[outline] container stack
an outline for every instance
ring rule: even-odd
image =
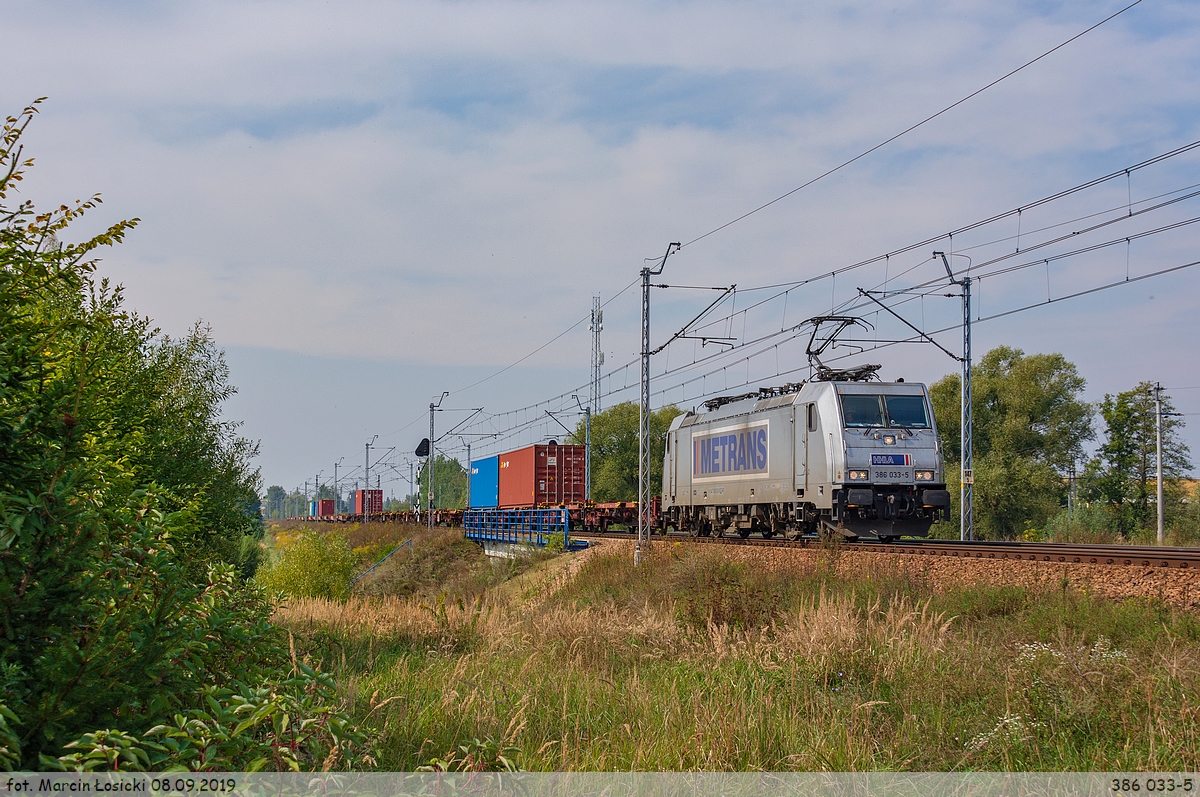
[[[586,500],[586,446],[538,444],[515,450],[498,456],[498,475],[497,506],[501,508],[528,508],[541,506],[581,503]],[[474,506],[474,493],[471,500]]]
[[[383,510],[383,493],[381,489],[372,489],[368,490],[359,490],[355,491],[355,514],[363,515],[366,514],[380,514]]]
[[[499,459],[496,455],[471,462],[470,483],[470,509],[488,509],[497,507],[499,499]]]

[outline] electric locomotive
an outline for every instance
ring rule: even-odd
[[[823,369],[818,380],[710,400],[702,413],[688,412],[675,418],[667,434],[664,456],[662,523],[695,536],[760,533],[766,539],[781,533],[791,539],[814,534],[885,540],[906,536],[926,536],[933,521],[949,517],[950,499],[943,476],[943,463],[927,388],[919,383],[869,381],[879,365],[841,371]]]

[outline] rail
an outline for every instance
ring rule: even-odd
[[[897,555],[950,557],[962,560],[1003,560],[1038,562],[1048,564],[1078,564],[1189,569],[1200,568],[1200,547],[1142,546],[1110,544],[1047,543],[909,539],[888,542],[862,541],[841,543],[845,550]],[[758,539],[734,537],[695,537],[675,533],[664,536],[654,535],[655,540],[687,541],[703,544],[719,544],[782,548],[812,548],[823,544],[814,537],[791,541],[780,539]],[[575,534],[580,537],[630,539],[628,533],[580,531]]]

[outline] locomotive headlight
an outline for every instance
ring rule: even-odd
[[[930,470],[919,470],[915,472],[915,479],[918,481],[932,481],[934,477],[934,472]]]
[[[865,470],[850,470],[848,474],[850,480],[854,481],[859,480],[869,480],[869,472]]]

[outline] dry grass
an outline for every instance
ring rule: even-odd
[[[1194,769],[1200,762],[1196,709],[1200,704],[1200,629],[1194,617],[1142,602],[1114,604],[1060,592],[974,587],[935,593],[887,564],[849,579],[835,549],[808,566],[747,567],[712,550],[662,546],[636,571],[619,545],[617,552],[557,557],[485,590],[442,598],[358,597],[345,602],[296,601],[281,609],[277,619],[309,641],[308,655],[338,670],[345,698],[362,724],[374,732],[375,756],[382,768],[408,769],[478,737],[517,747],[517,762],[530,769],[858,770],[863,769]]]

